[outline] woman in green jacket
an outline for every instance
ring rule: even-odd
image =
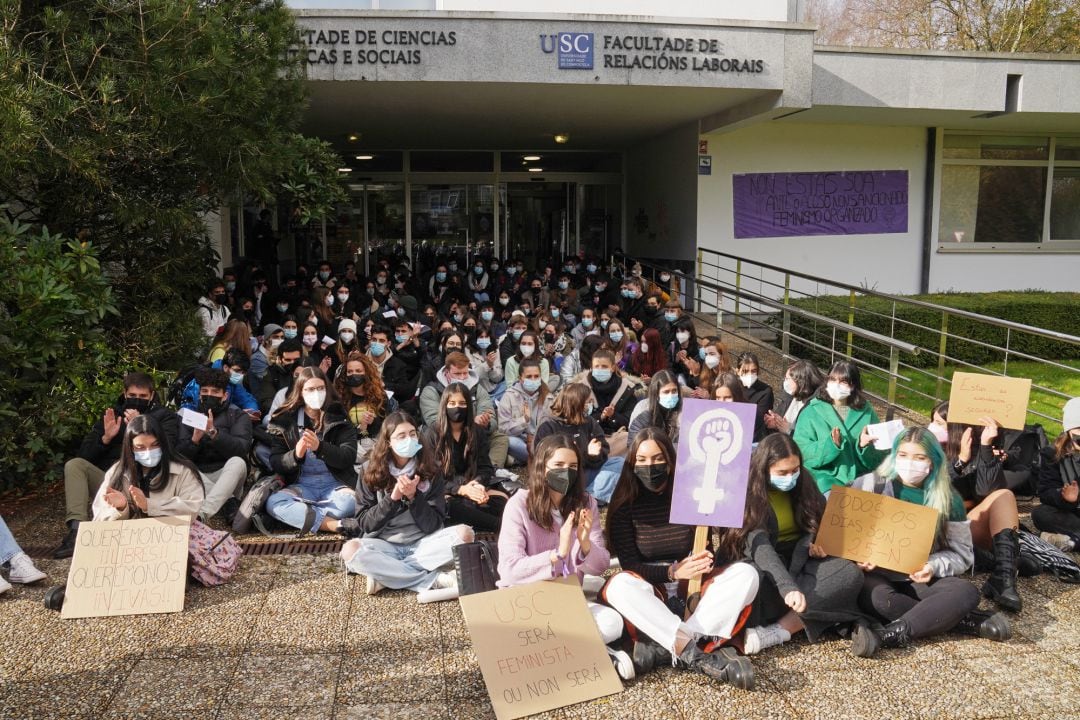
[[[862,391],[859,369],[848,361],[838,361],[830,370],[826,383],[801,413],[793,437],[802,452],[805,466],[810,469],[821,491],[826,494],[836,485],[850,486],[855,479],[872,472],[889,453],[874,448],[875,438],[867,432],[867,426],[881,422]]]

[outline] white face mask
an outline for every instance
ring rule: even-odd
[[[325,402],[326,398],[326,390],[313,390],[311,391],[303,391],[302,395],[306,406],[309,408],[314,410],[321,409]]]
[[[690,332],[676,332],[676,338],[679,344],[684,344],[688,342],[690,338]]]
[[[284,340],[284,338],[272,338],[270,342],[271,348],[275,348],[279,347]]]
[[[850,386],[841,384],[835,381],[828,381],[826,387],[826,391],[830,398],[835,401],[845,399],[850,396],[852,391]]]
[[[740,376],[740,380],[744,387],[749,388],[757,381],[758,377],[756,374],[747,374]]]
[[[346,343],[350,343],[355,338],[355,334],[351,332],[347,331],[341,331],[340,336],[341,340]]]
[[[793,396],[797,390],[797,385],[794,381],[789,378],[785,378],[783,384],[783,388],[786,393]]]
[[[704,361],[707,367],[711,369],[715,369],[720,363],[720,357],[717,355],[705,355]]]
[[[522,356],[526,358],[532,356],[535,349],[534,345],[520,345],[519,348],[521,352]]]
[[[642,342],[640,345],[640,349],[643,354],[647,354],[649,350],[649,346],[646,342]]]
[[[927,461],[912,460],[905,458],[897,458],[895,461],[895,470],[903,484],[914,487],[920,487],[930,471],[931,464]]]

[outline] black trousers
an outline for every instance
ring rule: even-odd
[[[477,532],[498,532],[501,526],[502,514],[506,504],[506,499],[500,496],[489,496],[487,503],[479,505],[470,499],[459,496],[450,496],[447,501],[448,516],[452,524],[467,524]]]
[[[1041,531],[1045,532],[1066,534],[1075,538],[1080,538],[1080,510],[1074,511],[1061,509],[1048,505],[1043,504],[1032,509],[1031,516],[1033,524]]]
[[[929,637],[950,630],[966,615],[978,607],[980,596],[978,589],[971,583],[960,577],[934,578],[927,584],[915,583],[902,578],[896,573],[888,575],[875,571],[866,574],[859,601],[864,610],[875,614],[888,623],[903,618],[910,624],[913,638]]]

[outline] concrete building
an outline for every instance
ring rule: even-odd
[[[889,292],[1014,289],[1076,290],[1080,266],[1080,57],[891,51],[818,47],[797,0],[729,0],[709,4],[720,19],[701,19],[703,3],[686,0],[487,1],[479,0],[291,1],[301,25],[312,99],[304,131],[328,139],[340,151],[354,202],[297,247],[280,249],[284,258],[309,250],[338,261],[400,243],[414,255],[450,249],[524,258],[528,265],[565,253],[608,255],[617,247],[635,255],[691,262],[700,247],[859,283]]]

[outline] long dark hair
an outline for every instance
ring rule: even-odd
[[[655,427],[646,427],[639,432],[628,448],[622,470],[606,514],[605,534],[610,542],[612,520],[621,506],[634,504],[641,490],[641,484],[634,472],[634,462],[640,446],[645,442],[651,440],[659,445],[665,457],[669,473],[669,480],[663,494],[670,500],[673,487],[673,479],[676,462],[676,451],[671,440],[664,431]]]
[[[321,429],[329,410],[335,410],[341,413],[340,402],[336,390],[320,367],[313,365],[302,368],[296,377],[283,403],[272,417],[272,421],[281,418],[287,418],[290,414],[294,415],[300,410],[304,409],[305,405],[302,394],[305,383],[310,379],[321,379],[325,383],[326,397],[320,416],[319,423],[315,425],[315,429]]]
[[[980,444],[983,427],[974,425],[950,422],[948,419],[949,401],[940,402],[932,411],[931,420],[936,413],[946,422],[947,436],[946,442],[942,444],[946,456],[949,461],[955,462],[959,457],[964,432],[970,428],[972,432],[972,449],[973,455],[978,452],[978,448]]]
[[[436,467],[448,478],[454,476],[453,447],[454,443],[452,429],[447,414],[447,403],[452,395],[459,394],[466,399],[466,416],[464,420],[462,434],[464,456],[468,465],[467,477],[472,478],[476,473],[476,434],[474,420],[474,407],[470,391],[464,383],[453,382],[446,387],[441,396],[437,420],[434,427],[436,439],[433,455]]]
[[[831,405],[833,402],[827,391],[827,380],[834,378],[848,382],[852,390],[851,394],[847,400],[848,406],[855,409],[860,409],[866,405],[866,399],[862,389],[860,370],[854,363],[842,360],[836,362],[831,368],[824,382],[818,390],[816,397]]]
[[[390,439],[398,426],[407,422],[419,431],[419,427],[410,414],[403,411],[395,411],[386,417],[376,439],[363,474],[363,481],[373,490],[389,491],[395,482],[389,471],[392,452]],[[420,449],[416,470],[422,480],[431,480],[435,474],[433,459],[433,448],[425,446]]]
[[[534,359],[539,360],[543,358],[543,345],[537,333],[531,330],[526,330],[518,340],[516,352],[514,356],[519,364],[528,359]],[[526,359],[521,350],[521,343],[531,338],[534,348],[533,354]]]
[[[196,467],[173,448],[167,434],[163,432],[160,423],[151,415],[141,414],[127,424],[123,439],[118,471],[111,480],[110,486],[114,489],[124,492],[132,485],[136,485],[147,494],[162,490],[167,484],[173,466],[187,467],[201,483],[201,477]],[[159,465],[153,468],[145,468],[135,461],[133,447],[133,441],[135,437],[142,434],[152,435],[157,439],[162,455]]]
[[[593,355],[606,341],[606,335],[602,337],[598,335],[586,335],[582,341],[578,350],[579,364],[580,369],[584,371],[591,369],[591,363]]]
[[[665,431],[667,437],[673,442],[677,439],[682,406],[682,397],[675,374],[669,370],[662,370],[651,377],[648,392],[648,404],[651,426]],[[664,385],[675,384],[679,398],[678,403],[674,409],[668,410],[660,405],[658,400],[660,391]]]
[[[789,367],[787,372],[796,384],[796,394],[791,396],[806,403],[825,383],[825,377],[815,364],[807,360],[798,360]]]
[[[576,442],[566,434],[560,433],[546,437],[540,441],[534,449],[532,459],[528,467],[526,507],[530,519],[542,528],[549,531],[554,527],[553,513],[555,506],[549,495],[546,480],[546,464],[558,449],[568,449],[574,453],[578,461],[577,477],[573,480],[558,509],[564,519],[572,512],[588,507],[589,501],[585,488],[585,479],[582,467],[582,461]]]

